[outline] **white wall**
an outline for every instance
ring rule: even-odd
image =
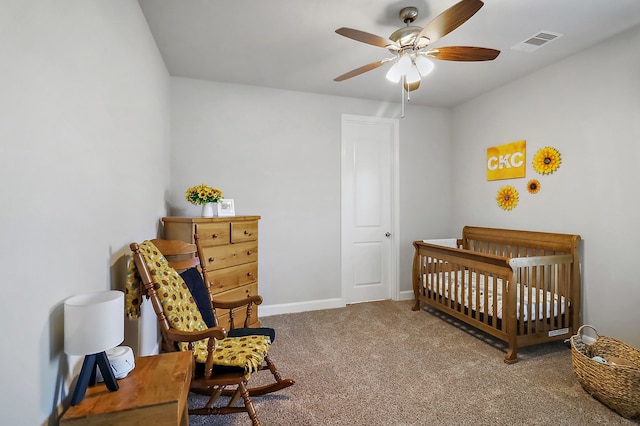
[[[453,189],[451,231],[458,233],[465,224],[581,234],[583,241],[583,319],[597,328],[600,334],[621,339],[640,348],[640,309],[640,288],[637,277],[637,239],[640,234],[637,211],[640,207],[637,173],[640,155],[640,26],[632,30],[459,107],[454,110],[453,153],[451,180]],[[527,139],[527,179],[486,182],[485,164],[487,147]],[[563,157],[558,172],[545,176],[538,175],[530,165],[534,153],[543,146],[557,147]],[[520,202],[514,211],[500,210],[495,201],[498,188],[506,184],[515,185],[520,194]],[[526,191],[526,182],[533,177],[541,181],[541,191],[533,196]]]
[[[157,235],[157,218],[164,214],[169,175],[168,149],[169,135],[168,75],[136,0],[49,1],[43,0],[6,0],[2,2],[0,49],[0,208],[3,330],[0,334],[2,376],[1,424],[14,425],[56,424],[56,412],[80,366],[77,356],[68,360],[63,351],[63,300],[75,294],[121,287],[128,243]]]
[[[169,200],[171,213],[178,216],[200,215],[199,209],[187,203],[183,196],[187,187],[204,183],[221,188],[226,197],[235,199],[236,214],[260,214],[260,292],[265,300],[261,312],[274,312],[275,306],[286,305],[287,311],[334,306],[341,301],[340,270],[340,223],[341,117],[342,113],[395,118],[400,105],[239,85],[234,85],[171,77],[172,161],[172,184]],[[411,290],[411,241],[417,236],[439,234],[447,216],[449,186],[445,179],[449,155],[449,111],[411,105],[406,107],[406,117],[400,121],[400,169],[401,227],[400,290]],[[430,195],[442,206],[432,212],[426,212]]]
[[[158,219],[165,214],[198,215],[198,210],[183,201],[186,187],[203,182],[221,187],[236,202],[238,214],[261,214],[260,227],[260,281],[266,307],[314,308],[340,297],[340,114],[397,117],[399,105],[169,77],[137,3],[133,0],[3,0],[0,43],[0,214],[3,284],[2,391],[3,424],[44,424],[53,418],[79,368],[78,359],[67,359],[62,350],[63,301],[76,293],[122,287],[129,243],[157,236]],[[634,218],[640,203],[633,173],[640,155],[640,56],[638,28],[521,80],[450,111],[409,105],[400,125],[400,290],[409,291],[413,239],[457,235],[464,224],[472,224],[578,233],[583,235],[584,317],[606,335],[616,336],[639,347],[637,302],[640,295],[632,264],[638,227]],[[485,181],[484,159],[487,147],[525,138],[528,142],[529,160],[538,147],[549,145],[560,149],[564,161],[558,172],[541,178],[542,192],[531,197],[517,180],[522,199],[515,211],[505,213],[494,204],[499,183]],[[151,324],[137,324],[151,338],[138,340],[142,354],[154,349],[154,318]],[[529,165],[527,178],[535,175]]]

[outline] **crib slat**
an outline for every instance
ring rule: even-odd
[[[548,274],[547,268],[542,264],[535,269],[539,271],[535,285],[536,305],[536,331],[548,331],[546,307],[547,305],[548,296],[544,283]]]
[[[517,289],[518,294],[517,295],[517,323],[518,335],[522,335],[527,333],[528,324],[524,317],[526,312],[527,307],[525,301],[527,297],[526,291],[529,283],[530,285],[530,278],[528,275],[529,271],[525,268],[518,268],[518,272],[517,276],[518,280],[514,285],[514,289]]]
[[[495,317],[495,304],[489,304],[489,294],[495,293],[494,288],[496,281],[493,276],[489,275],[485,275],[484,282],[484,291],[482,297],[482,302],[484,305],[484,316],[483,321],[486,325],[491,323],[490,319]]]
[[[450,300],[450,305],[452,308],[456,308],[456,304],[458,304],[457,297],[457,289],[458,285],[461,281],[459,275],[459,269],[456,265],[452,269],[452,274],[451,279],[449,283],[449,288],[448,292]]]

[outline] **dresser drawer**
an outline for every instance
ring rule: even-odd
[[[198,235],[199,243],[202,247],[208,247],[229,244],[230,240],[230,226],[229,222],[224,222],[220,223],[195,224],[195,233]]]
[[[214,301],[234,301],[243,299],[251,296],[258,295],[258,288],[257,283],[253,283],[226,292],[220,293],[214,296]],[[219,325],[227,330],[231,329],[228,310],[216,309],[216,314],[218,318]],[[235,328],[240,328],[244,326],[244,322],[246,318],[246,306],[234,310],[234,316]],[[249,322],[251,326],[257,327],[259,326],[258,315],[258,306],[253,305],[253,311]]]
[[[229,267],[257,261],[258,253],[258,243],[256,241],[238,244],[233,244],[222,246],[205,247],[202,249],[207,272]]]
[[[222,269],[207,271],[207,278],[210,284],[212,293],[218,293],[233,289],[248,284],[253,283],[257,281],[258,265],[255,261],[251,263],[249,263]]]
[[[231,243],[237,243],[249,241],[253,241],[257,240],[258,236],[258,221],[248,221],[246,222],[231,222]]]

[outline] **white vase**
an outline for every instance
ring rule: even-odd
[[[207,218],[215,217],[216,215],[217,207],[216,203],[208,203],[202,205],[202,217]]]

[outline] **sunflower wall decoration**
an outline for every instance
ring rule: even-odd
[[[552,147],[544,147],[537,151],[533,158],[533,167],[536,172],[540,174],[550,174],[557,170],[560,166],[561,162],[561,156],[558,150]]]
[[[516,189],[512,186],[504,186],[499,189],[498,194],[496,198],[498,206],[504,210],[510,210],[514,209],[517,205],[519,200],[519,195]]]
[[[534,194],[538,193],[540,190],[540,183],[538,180],[532,179],[534,180],[530,180],[527,185],[527,189],[529,193]]]
[[[501,172],[500,167],[513,169],[524,165],[524,154],[527,141],[523,140],[514,143],[491,148],[487,149],[487,180],[491,180],[522,177],[526,177],[524,173],[520,175],[516,174],[506,176],[502,174],[496,175],[491,175],[490,172]],[[533,157],[532,165],[535,172],[542,175],[549,175],[558,170],[562,162],[561,155],[557,148],[546,146],[537,151]],[[499,207],[506,211],[514,210],[519,202],[519,194],[517,190],[514,186],[508,185],[500,188],[497,193],[496,200]],[[541,184],[539,180],[535,179],[530,179],[525,186],[529,194],[536,194],[540,192]],[[505,152],[499,151],[497,155],[494,151],[499,148]],[[508,147],[509,152],[505,151]]]

